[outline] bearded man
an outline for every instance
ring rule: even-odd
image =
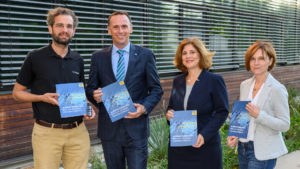
[[[79,116],[66,118],[61,118],[58,103],[58,96],[55,85],[61,83],[67,83],[84,82],[84,71],[83,60],[78,53],[72,52],[68,46],[75,33],[76,28],[78,24],[78,18],[72,10],[65,8],[59,7],[54,9],[49,10],[47,18],[48,30],[52,37],[52,42],[47,46],[34,50],[28,54],[23,64],[20,72],[17,78],[13,91],[13,98],[19,101],[32,102],[33,113],[35,120],[32,136],[32,142],[34,161],[34,168],[41,169],[58,169],[62,160],[64,169],[86,169],[87,167],[90,148],[90,141],[88,132],[83,121],[83,116]],[[92,119],[94,115],[94,111],[92,117],[84,117],[87,119]]]

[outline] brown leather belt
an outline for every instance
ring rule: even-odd
[[[36,123],[45,127],[55,128],[70,129],[74,128],[79,126],[83,121],[82,119],[78,121],[76,121],[72,123],[62,124],[48,123],[44,121],[36,119]]]

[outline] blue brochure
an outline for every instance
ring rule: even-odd
[[[174,111],[174,118],[170,118],[170,146],[172,147],[185,146],[191,146],[196,144],[197,138],[197,111],[195,110],[188,110],[184,111]]]
[[[60,84],[56,84],[56,90],[59,95],[58,101],[59,105],[60,112],[61,118],[65,118],[69,117],[80,116],[86,114],[87,110],[87,104],[85,92],[83,82],[78,82],[80,83],[70,83]]]
[[[136,112],[136,109],[133,104],[132,100],[124,83],[124,81],[118,81],[106,86],[101,89],[103,94],[101,97],[103,103],[109,115],[112,122],[114,122],[128,115],[128,112]]]
[[[246,109],[246,105],[251,101],[234,101],[231,119],[228,134],[228,136],[236,136],[240,138],[247,138],[248,134],[248,133],[250,118],[251,117]]]

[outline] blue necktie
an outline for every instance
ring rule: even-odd
[[[123,81],[125,76],[125,67],[124,58],[123,53],[124,55],[124,50],[118,50],[117,53],[119,54],[119,58],[117,68],[117,73],[116,77],[118,81]]]

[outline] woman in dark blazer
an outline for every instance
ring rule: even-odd
[[[218,131],[226,119],[228,114],[228,97],[226,87],[223,79],[221,76],[208,72],[208,70],[212,64],[212,57],[214,53],[207,50],[202,42],[196,38],[187,38],[181,42],[177,50],[174,63],[177,68],[184,73],[174,78],[172,91],[166,116],[168,120],[174,117],[173,111],[184,110],[197,110],[197,121],[198,135],[196,144],[192,146],[180,147],[168,147],[168,168],[171,169],[222,169],[222,158],[221,139]]]

